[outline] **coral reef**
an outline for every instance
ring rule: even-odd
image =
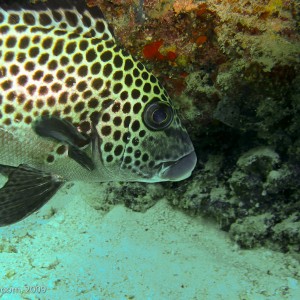
[[[161,184],[154,184],[148,185],[144,183],[138,183],[134,182],[129,184],[123,183],[101,183],[99,188],[101,191],[101,198],[97,197],[87,197],[87,201],[91,206],[97,210],[108,211],[115,205],[123,203],[127,207],[135,211],[143,212],[154,205],[154,204],[164,196],[165,192]]]
[[[205,1],[189,0],[135,0],[113,1],[97,0],[97,4],[101,7],[121,44],[153,71],[163,83],[173,98],[176,106],[180,109],[185,124],[194,142],[199,162],[192,178],[183,182],[163,184],[162,192],[174,206],[215,219],[223,230],[229,231],[231,237],[241,246],[247,248],[263,245],[283,251],[290,251],[300,258],[299,214],[300,202],[300,74],[300,6],[296,0],[210,0]],[[128,198],[125,202],[130,206],[138,207],[139,198],[133,201]],[[140,199],[148,204],[156,202],[151,191],[147,196],[155,202]],[[145,195],[138,185],[131,187]],[[141,185],[143,190],[153,187]]]

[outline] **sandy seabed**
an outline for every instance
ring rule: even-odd
[[[25,299],[75,299],[108,300],[112,299],[195,300],[226,300],[287,299],[295,300],[300,299],[299,263],[289,255],[264,249],[248,250],[241,250],[231,241],[226,233],[220,231],[217,225],[199,217],[192,217],[174,209],[163,199],[145,213],[134,212],[121,205],[115,207],[107,213],[95,210],[84,201],[84,197],[101,197],[101,186],[88,187],[88,194],[86,185],[77,183],[70,188],[64,188],[37,213],[14,225],[1,228],[0,259],[0,299],[6,300]]]

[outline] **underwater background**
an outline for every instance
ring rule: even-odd
[[[300,246],[300,89],[300,39],[299,35],[300,7],[298,1],[268,0],[209,0],[205,1],[181,0],[155,1],[125,0],[121,1],[86,1],[99,6],[110,23],[119,42],[154,73],[168,90],[194,143],[198,158],[198,164],[191,178],[179,183],[152,184],[134,183],[68,184],[39,212],[14,225],[0,229],[0,299],[248,299],[300,299],[299,272]]]

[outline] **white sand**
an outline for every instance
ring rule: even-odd
[[[135,299],[184,299],[210,299],[214,300],[223,299],[255,299],[300,299],[299,264],[288,255],[263,249],[249,251],[241,250],[231,242],[226,234],[218,230],[217,226],[197,217],[190,217],[179,211],[175,210],[164,201],[159,202],[145,213],[134,212],[122,206],[117,206],[105,214],[90,207],[83,199],[87,185],[77,184],[70,189],[63,188],[40,212],[13,226],[1,228],[2,241],[0,245],[0,291],[4,292],[2,299]],[[99,193],[100,187],[89,187],[89,197],[100,197]],[[49,218],[51,207],[57,208],[57,213]],[[28,294],[23,291],[27,285],[33,293]]]

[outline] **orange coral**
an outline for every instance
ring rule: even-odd
[[[173,8],[176,14],[182,13],[183,12],[187,12],[195,10],[199,8],[199,5],[202,5],[202,3],[198,4],[200,3],[195,4],[193,0],[176,0],[173,5]]]
[[[163,40],[158,40],[160,41],[155,41],[144,46],[143,51],[143,56],[148,59],[167,60],[168,60],[172,61],[176,59],[177,55],[174,51],[168,51],[165,56],[161,53],[160,53],[159,49],[163,43]]]
[[[197,46],[198,44],[199,46],[203,44],[207,41],[207,36],[202,35],[200,36],[196,39]]]
[[[165,56],[167,59],[172,61],[176,59],[177,55],[176,53],[172,51],[168,51],[166,56]]]
[[[151,43],[144,46],[143,51],[143,56],[148,59],[159,59],[159,60],[163,59],[163,55],[159,52],[159,49],[163,43],[163,40],[159,40]]]
[[[97,0],[86,0],[87,6],[92,7],[97,6],[98,2],[97,4]]]
[[[205,13],[207,12],[207,4],[205,3],[201,4],[200,4],[197,11],[196,10],[196,15],[199,16],[200,16]]]

